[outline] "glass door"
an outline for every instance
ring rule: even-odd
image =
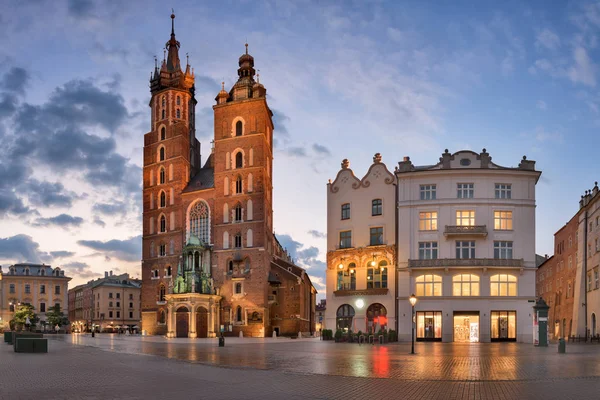
[[[479,342],[479,313],[468,313],[456,312],[454,315],[454,341],[461,343],[470,343]]]
[[[491,341],[516,341],[516,311],[491,311]]]
[[[426,311],[424,312],[416,312],[417,326],[417,341],[442,341],[442,315],[441,311]]]

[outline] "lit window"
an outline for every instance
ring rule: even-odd
[[[495,198],[500,199],[511,199],[511,184],[495,184]]]
[[[460,274],[453,277],[453,296],[479,296],[479,291],[480,279],[477,275],[473,274]]]
[[[435,200],[436,198],[436,186],[435,184],[433,185],[420,185],[420,199],[423,200]]]
[[[513,259],[513,241],[494,241],[494,259]]]
[[[429,275],[423,275],[416,277],[415,281],[416,289],[416,296],[442,296],[442,277],[438,275],[427,274]]]
[[[351,235],[351,231],[343,231],[341,232],[340,233],[340,248],[350,248],[351,246],[351,241],[352,237]]]
[[[475,258],[475,241],[456,241],[456,259],[471,259]]]
[[[356,263],[350,263],[347,268],[338,271],[337,290],[356,290]]]
[[[341,209],[341,220],[350,219],[350,204],[348,203],[344,204],[342,204]]]
[[[472,183],[458,183],[457,186],[457,198],[473,198],[474,196],[474,184]]]
[[[437,259],[438,257],[438,242],[419,242],[419,259],[423,260],[428,259]]]
[[[490,276],[490,296],[517,296],[517,279],[515,276],[506,274],[499,274]]]
[[[468,211],[462,211],[458,210],[460,211],[456,211],[456,225],[461,226],[474,226],[475,224],[475,211],[470,210]]]
[[[437,230],[437,212],[419,212],[419,230],[424,231]]]
[[[381,227],[377,227],[375,228],[370,228],[370,244],[371,246],[378,245],[382,245],[383,243],[383,228]]]
[[[494,230],[513,230],[512,211],[494,211]]]
[[[382,215],[382,200],[380,199],[375,199],[373,200],[372,201],[372,216],[377,216]]]
[[[382,260],[377,267],[371,267],[367,269],[367,289],[372,289],[387,288],[387,280],[388,276],[387,274],[388,270],[386,261]]]

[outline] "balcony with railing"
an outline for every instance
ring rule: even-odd
[[[336,297],[341,296],[359,296],[382,295],[387,295],[390,289],[386,288],[377,288],[359,289],[355,289],[355,287],[350,287],[350,285],[343,285],[337,290],[333,292]]]
[[[523,259],[503,259],[483,258],[461,259],[454,259],[445,258],[441,259],[422,259],[416,260],[412,259],[408,260],[408,268],[449,267],[504,267],[523,268],[524,264]]]
[[[446,236],[479,236],[486,237],[488,234],[486,225],[445,225],[444,234]]]

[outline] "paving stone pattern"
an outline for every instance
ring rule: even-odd
[[[156,398],[225,399],[535,399],[600,399],[600,345],[579,344],[569,346],[567,355],[557,355],[555,346],[544,348],[512,343],[465,345],[434,343],[417,343],[417,355],[409,355],[410,345],[363,346],[306,340],[266,339],[228,339],[225,348],[219,348],[215,340],[199,340],[127,337],[110,335],[99,335],[95,338],[83,335],[51,336],[48,354],[29,354],[13,353],[11,346],[0,345],[0,399],[152,399]]]

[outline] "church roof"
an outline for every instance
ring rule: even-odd
[[[214,188],[214,168],[207,167],[208,161],[204,168],[200,169],[192,179],[188,183],[187,187],[182,191],[185,193]]]

